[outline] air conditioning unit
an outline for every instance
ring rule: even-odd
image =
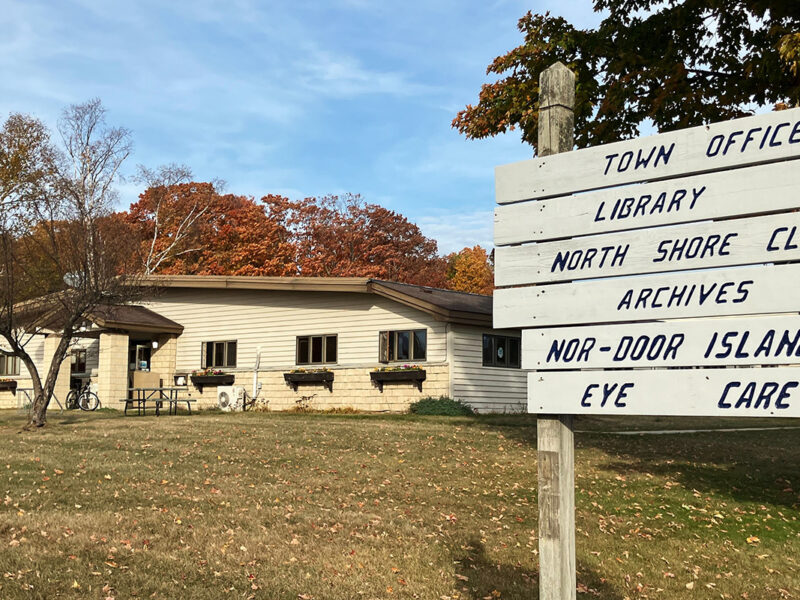
[[[243,409],[246,394],[244,386],[217,386],[218,407],[225,412],[239,411]]]

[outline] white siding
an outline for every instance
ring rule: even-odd
[[[43,335],[35,335],[26,343],[26,349],[31,356],[38,368],[41,376],[43,372],[42,366],[45,361],[44,351],[45,339]],[[0,390],[0,409],[14,408],[19,407],[23,397],[19,391],[15,394],[8,390]],[[16,380],[20,389],[32,387],[30,375],[24,364],[20,360],[20,374],[7,376],[3,375],[0,377],[12,379]],[[7,344],[1,343],[0,347],[8,350]]]
[[[99,365],[99,338],[78,338],[72,345],[70,349],[86,349],[86,368],[88,373],[97,372]],[[64,366],[69,367],[69,362]]]
[[[423,312],[375,295],[354,293],[226,290],[167,289],[147,306],[154,311],[184,326],[184,332],[178,339],[176,366],[177,371],[190,371],[201,367],[201,342],[209,341],[238,340],[237,370],[252,370],[257,347],[262,347],[261,370],[295,367],[296,337],[300,335],[338,334],[338,363],[330,366],[355,367],[373,367],[378,365],[378,332],[382,330],[413,329],[427,328],[427,361],[407,361],[420,364],[444,363],[446,359],[446,325]]]
[[[41,335],[35,335],[29,340],[25,346],[26,351],[30,354],[39,371],[40,376],[43,376],[43,372],[49,365],[49,361],[50,357],[48,357],[47,364],[45,364],[45,354],[44,350],[45,342],[45,336]],[[9,378],[20,380],[30,380],[30,375],[24,364],[20,360],[20,372],[19,376],[12,376]]]
[[[26,349],[33,359],[39,371],[40,377],[44,379],[47,374],[52,356],[45,356],[45,335],[34,335],[26,345]],[[92,338],[76,338],[69,349],[87,349],[87,370],[96,370],[98,366],[99,348],[99,340]],[[20,371],[20,375],[13,378],[20,380],[30,380],[30,375],[25,366],[21,362]],[[69,370],[69,362],[67,359],[62,368]]]
[[[527,371],[511,368],[486,367],[482,366],[482,337],[484,333],[520,336],[519,330],[497,330],[453,324],[451,337],[453,341],[453,363],[451,368],[452,386],[454,398],[464,401],[480,412],[524,412],[527,405]]]

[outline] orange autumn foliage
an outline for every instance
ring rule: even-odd
[[[154,271],[163,274],[238,275],[295,275],[294,248],[282,223],[271,220],[251,197],[218,194],[210,183],[188,183],[171,186],[165,198],[164,190],[150,188],[141,195],[139,201],[131,206],[127,219],[139,228],[145,255],[152,244],[159,250],[170,248],[184,223],[186,215],[202,206],[203,214],[189,229],[184,230],[182,239]],[[161,198],[156,212],[156,199]]]
[[[446,260],[439,256],[436,242],[424,236],[418,227],[396,212],[364,201],[358,195],[330,196],[293,201],[278,195],[264,196],[259,204],[250,197],[218,194],[210,183],[189,183],[148,189],[123,217],[140,232],[143,255],[162,255],[150,272],[165,274],[241,275],[329,277],[368,277],[438,287],[447,287]],[[202,215],[186,227],[186,216],[200,211]]]
[[[493,294],[494,284],[494,275],[490,258],[485,249],[477,245],[471,248],[466,247],[457,253],[450,254],[447,258],[447,269],[448,287],[453,290],[488,295]]]
[[[267,196],[262,199],[270,215],[284,222],[292,233],[296,250],[298,274],[304,276],[347,277],[366,277],[438,287],[446,287],[445,262],[438,254],[437,242],[424,236],[418,227],[400,214],[375,204],[366,203],[359,195],[344,195],[291,201],[281,196]]]

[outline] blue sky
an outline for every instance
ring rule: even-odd
[[[359,0],[304,1],[208,0],[129,0],[125,2],[76,0],[0,0],[0,115],[19,111],[37,116],[53,127],[64,106],[99,96],[108,110],[109,122],[131,129],[136,147],[124,170],[130,174],[139,163],[152,167],[171,161],[189,165],[198,180],[223,179],[229,192],[255,196],[278,192],[293,198],[350,192],[404,214],[447,252],[475,244],[492,245],[493,166],[527,158],[532,152],[515,133],[485,141],[467,141],[449,126],[457,111],[476,100],[489,61],[522,42],[515,23],[526,10],[558,14],[581,26],[596,24],[589,0],[519,2],[515,0],[441,0],[394,2]],[[141,192],[132,182],[120,185],[121,201],[126,207]]]

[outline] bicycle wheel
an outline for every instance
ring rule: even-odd
[[[65,404],[65,408],[69,410],[70,409],[78,409],[78,396],[76,390],[71,389],[66,397]]]
[[[79,402],[81,410],[88,411],[93,411],[97,409],[99,405],[99,398],[94,392],[86,391],[81,394]]]

